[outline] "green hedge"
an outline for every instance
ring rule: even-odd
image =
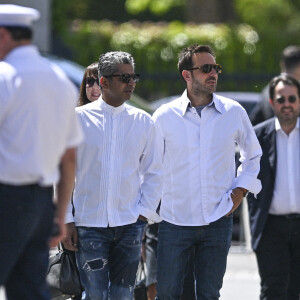
[[[260,91],[271,75],[279,72],[279,54],[282,48],[278,47],[278,52],[265,54],[266,49],[258,33],[250,25],[244,24],[235,25],[225,24],[202,24],[184,23],[176,21],[168,23],[164,22],[155,23],[149,22],[139,22],[133,21],[120,24],[105,20],[99,22],[77,20],[73,21],[65,38],[66,43],[72,48],[75,60],[85,66],[98,59],[100,54],[109,51],[120,50],[130,52],[136,60],[136,71],[142,74],[143,81],[137,85],[136,92],[143,97],[150,100],[166,95],[178,94],[183,88],[177,69],[177,60],[179,51],[185,46],[197,43],[211,45],[215,51],[217,58],[217,62],[223,66],[223,74],[219,81],[219,90],[237,90]]]

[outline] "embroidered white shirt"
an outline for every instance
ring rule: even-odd
[[[66,223],[75,222],[76,226],[103,227],[111,227],[120,226],[136,222],[138,216],[142,215],[153,221],[162,221],[156,213],[161,194],[161,182],[162,169],[155,145],[155,128],[150,115],[141,110],[126,104],[116,107],[110,106],[101,98],[89,104],[77,108],[85,136],[85,140],[78,149],[77,156],[77,170],[73,201],[75,209],[75,218],[72,217],[72,206],[69,206],[66,218]]]
[[[190,226],[201,226],[217,220],[229,212],[232,207],[231,192],[235,187],[243,187],[255,194],[261,190],[261,184],[257,177],[260,168],[259,164],[262,151],[246,112],[237,102],[220,96],[213,95],[213,102],[202,110],[200,117],[194,107],[187,109],[190,102],[185,91],[181,97],[160,107],[153,116],[159,137],[160,156],[163,162],[163,189],[160,215],[163,220],[177,225]],[[236,178],[235,154],[236,142],[239,146],[241,157],[241,165],[238,169]]]

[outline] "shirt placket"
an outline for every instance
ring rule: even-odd
[[[294,164],[294,160],[290,158],[294,157],[293,146],[293,131],[287,139],[287,155],[288,175],[289,195],[291,197],[287,198],[290,199],[291,210],[294,211],[296,208],[296,204],[294,180],[295,176]]]
[[[117,120],[116,115],[112,110],[111,119],[112,126],[111,137],[111,147],[109,157],[109,164],[108,185],[108,192],[107,203],[108,221],[108,225],[111,223],[115,223],[114,216],[115,211],[114,206],[115,208],[114,201],[114,181],[115,177],[114,170],[115,170],[114,163],[116,160],[116,144],[117,138],[116,140],[117,130]]]
[[[209,209],[208,208],[206,188],[206,184],[205,179],[208,174],[207,173],[206,161],[208,158],[205,151],[206,147],[206,140],[207,138],[206,133],[207,131],[205,127],[207,121],[207,112],[202,111],[202,115],[200,119],[199,132],[200,137],[199,141],[200,161],[199,165],[200,167],[200,177],[199,179],[201,191],[200,200],[201,198],[201,211],[203,220],[206,222],[207,213]]]

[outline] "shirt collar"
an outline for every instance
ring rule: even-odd
[[[39,52],[38,51],[37,47],[31,44],[27,45],[21,46],[16,47],[9,52],[4,58],[4,61],[9,62],[7,63],[13,62],[16,58],[23,57],[28,55],[32,56],[33,55],[38,55]]]
[[[277,117],[275,117],[275,130],[277,131],[282,130],[282,128],[279,121]],[[298,117],[296,125],[293,130],[297,129],[298,131],[300,126],[300,124],[299,126],[300,118]]]
[[[180,108],[182,115],[183,116],[186,112],[189,106],[190,107],[191,107],[191,103],[187,95],[187,90],[185,90],[182,95],[180,99]],[[224,107],[222,103],[218,98],[216,94],[213,93],[213,97],[212,101],[208,104],[208,106],[213,107],[220,113],[222,114],[224,111]]]
[[[107,112],[112,113],[110,114],[116,115],[124,111],[125,109],[125,103],[117,107],[112,106],[108,104],[103,100],[102,95],[101,95],[99,99],[98,98],[100,108]]]

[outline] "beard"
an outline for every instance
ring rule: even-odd
[[[198,81],[194,78],[192,82],[192,92],[195,96],[199,96],[205,94],[211,94],[215,92],[216,90],[217,84],[217,80],[213,77],[209,77],[202,83]],[[214,81],[215,83],[215,85],[210,85],[208,82],[210,81]]]
[[[287,114],[284,114],[286,113],[284,112],[288,110],[287,109],[281,108],[279,112],[276,113],[276,115],[281,124],[286,125],[290,125],[295,123],[296,122],[299,115],[299,112],[296,111],[292,108],[291,107],[288,111],[291,113]]]

